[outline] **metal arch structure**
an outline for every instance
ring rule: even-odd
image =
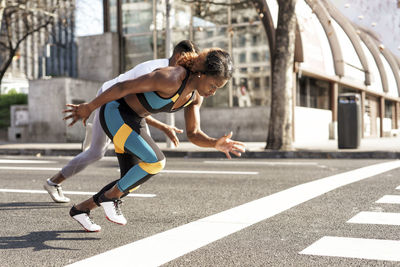
[[[380,74],[382,85],[383,91],[387,93],[389,90],[388,80],[383,63],[380,57],[380,52],[376,44],[372,39],[367,33],[360,29],[360,31],[359,35],[361,39],[367,47],[371,53],[374,59]]]
[[[356,31],[352,25],[336,8],[332,5],[330,1],[326,0],[321,0],[324,5],[332,18],[340,25],[350,40],[356,52],[362,66],[364,70],[365,76],[365,82],[364,80],[365,85],[371,85],[371,81],[370,72],[367,59],[361,45],[361,41]]]
[[[328,12],[324,6],[318,1],[312,0],[304,0],[310,7],[316,15],[324,30],[326,34],[331,48],[334,64],[335,74],[340,77],[344,77],[344,63],[343,56],[337,35],[331,23],[331,18]]]
[[[395,78],[397,87],[397,90],[400,97],[400,70],[399,66],[396,61],[396,59],[395,59],[390,51],[384,48],[383,49],[379,49],[381,53],[385,58],[388,62]],[[378,46],[380,45],[378,44],[377,44]]]

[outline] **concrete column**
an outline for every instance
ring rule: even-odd
[[[338,99],[338,95],[339,87],[337,82],[331,82],[330,85],[331,102],[332,120],[330,124],[329,135],[329,139],[336,139],[337,137],[337,120],[338,102],[337,104]]]
[[[380,137],[383,137],[383,123],[385,108],[385,101],[384,97],[380,97],[380,103],[379,107],[380,111],[379,117],[380,115]]]
[[[398,122],[399,118],[398,114],[399,110],[399,102],[394,102],[394,114],[395,112],[394,117],[393,115],[395,121],[394,122],[394,128],[397,129],[399,128]]]
[[[292,94],[292,141],[295,142],[295,114],[296,102],[297,78],[297,74],[294,70],[292,77],[293,75],[292,81],[293,79]],[[298,63],[295,62],[295,69],[298,68],[296,67]]]
[[[361,104],[360,102],[361,108],[361,138],[364,138],[364,121],[365,107],[365,103],[366,95],[365,91],[361,91]]]

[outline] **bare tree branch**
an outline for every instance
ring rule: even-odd
[[[48,26],[52,24],[56,21],[62,21],[62,26],[67,27],[67,20],[62,18],[70,13],[74,9],[74,5],[67,0],[59,0],[51,6],[48,6],[39,1],[27,0],[15,0],[13,1],[6,1],[6,6],[3,10],[0,20],[4,23],[1,28],[0,37],[0,84],[3,77],[8,68],[12,63],[13,59],[18,51],[21,44],[30,36],[38,32],[44,32],[45,36],[49,36],[51,30]]]

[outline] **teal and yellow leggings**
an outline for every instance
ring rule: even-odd
[[[165,167],[165,156],[153,140],[147,133],[145,119],[137,115],[126,103],[123,98],[118,100],[110,102],[102,106],[100,110],[100,121],[103,129],[108,136],[113,142],[118,159],[121,173],[121,178],[107,185],[98,193],[93,198],[98,205],[98,197],[106,191],[116,184],[119,190],[127,194],[154,175],[160,172]]]

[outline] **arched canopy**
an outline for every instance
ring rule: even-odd
[[[316,15],[318,17],[319,21],[324,29],[328,39],[332,53],[333,58],[334,60],[334,64],[335,74],[340,77],[344,77],[344,63],[343,56],[337,35],[332,25],[330,16],[326,9],[321,4],[319,1],[305,0],[304,1],[308,4],[312,10]],[[303,0],[299,0],[298,3],[299,4]]]
[[[348,20],[334,7],[330,1],[326,0],[322,0],[322,2],[327,9],[329,13],[336,22],[340,25],[341,29],[345,32],[351,43],[354,49],[362,67],[365,77],[364,83],[367,85],[371,85],[369,66],[364,52],[361,46],[361,41],[354,28]]]

